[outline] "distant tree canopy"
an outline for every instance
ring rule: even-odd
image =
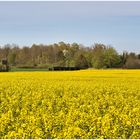
[[[90,47],[85,47],[82,45],[75,43],[70,44],[68,43],[61,42],[49,45],[45,45],[41,44],[40,45],[34,44],[31,47],[27,46],[21,47],[17,45],[13,44],[12,45],[8,44],[0,47],[0,60],[5,59],[7,59],[10,65],[10,66],[21,67],[31,67],[46,68],[54,66],[65,66],[74,67],[87,68],[91,67],[99,69],[104,68],[140,68],[140,54],[136,54],[132,52],[131,53],[125,52],[121,54],[118,53],[112,46],[101,44],[96,43]]]

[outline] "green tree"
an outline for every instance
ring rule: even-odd
[[[110,46],[106,48],[104,52],[104,67],[109,68],[117,67],[120,63],[120,61],[121,61],[119,56],[117,52],[113,47]]]
[[[81,54],[80,54],[75,61],[75,66],[81,68],[88,68],[88,62],[85,57]]]
[[[92,61],[93,67],[99,69],[104,67],[104,59],[105,45],[101,44],[95,44],[93,47],[93,57]]]
[[[14,65],[16,64],[16,53],[10,53],[8,57],[8,60],[9,64]]]

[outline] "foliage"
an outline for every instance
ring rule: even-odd
[[[136,53],[130,53],[127,59],[125,64],[126,68],[133,69],[140,69],[140,59],[134,54]]]
[[[119,139],[122,138],[126,139],[131,138],[136,139],[140,138],[140,106],[139,102],[140,98],[140,70],[81,70],[83,71],[69,72],[18,72],[0,73],[0,127],[0,139],[23,139],[44,138],[42,139],[51,138],[62,138],[66,139],[73,138],[81,139],[102,138],[115,138]]]
[[[14,44],[12,45],[9,44],[2,47],[0,47],[0,60],[5,59],[7,59],[10,65],[18,67],[22,66],[26,66],[31,67],[36,66],[43,67],[44,65],[53,67],[54,66],[60,66],[73,67],[77,65],[77,64],[83,67],[93,67],[98,69],[107,68],[139,68],[140,66],[140,54],[131,53],[123,52],[123,54],[119,54],[113,47],[109,45],[99,44],[97,43],[90,47],[86,47],[82,45],[75,43],[70,44],[68,43],[60,42],[55,44],[45,45],[41,44],[39,45],[33,44],[31,47],[27,46],[20,47]],[[80,63],[80,58],[82,55],[82,59]],[[132,64],[135,63],[134,65]]]
[[[110,46],[106,46],[102,44],[95,44],[95,46],[93,48],[93,64],[94,68],[99,68],[97,69],[104,68],[111,68],[118,67],[118,64],[119,66],[121,60],[117,52],[114,48]]]
[[[75,66],[81,68],[81,69],[84,68],[88,68],[89,66],[88,67],[88,62],[85,57],[81,54],[76,58],[75,65]]]

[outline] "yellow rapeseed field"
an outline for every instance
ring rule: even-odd
[[[140,138],[140,70],[80,70],[82,71],[52,72],[18,72],[0,73],[0,139],[23,138],[72,138],[110,138]]]

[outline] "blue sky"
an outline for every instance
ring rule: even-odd
[[[101,1],[98,2],[94,1],[85,2],[87,1],[70,1],[72,2],[64,1],[60,2],[56,1],[48,1],[36,2],[30,1],[19,2],[21,1],[13,2],[4,2],[0,1],[0,46],[8,43],[12,44],[13,43],[21,45],[30,45],[30,46],[34,43],[41,44],[39,43],[46,44],[56,43],[62,41],[69,43],[77,42],[86,46],[90,46],[95,43],[103,43],[107,45],[111,45],[116,48],[120,52],[126,50],[135,52],[140,53],[140,1],[134,1],[136,2],[128,1],[130,2],[123,1],[114,2],[108,1],[109,2]]]

